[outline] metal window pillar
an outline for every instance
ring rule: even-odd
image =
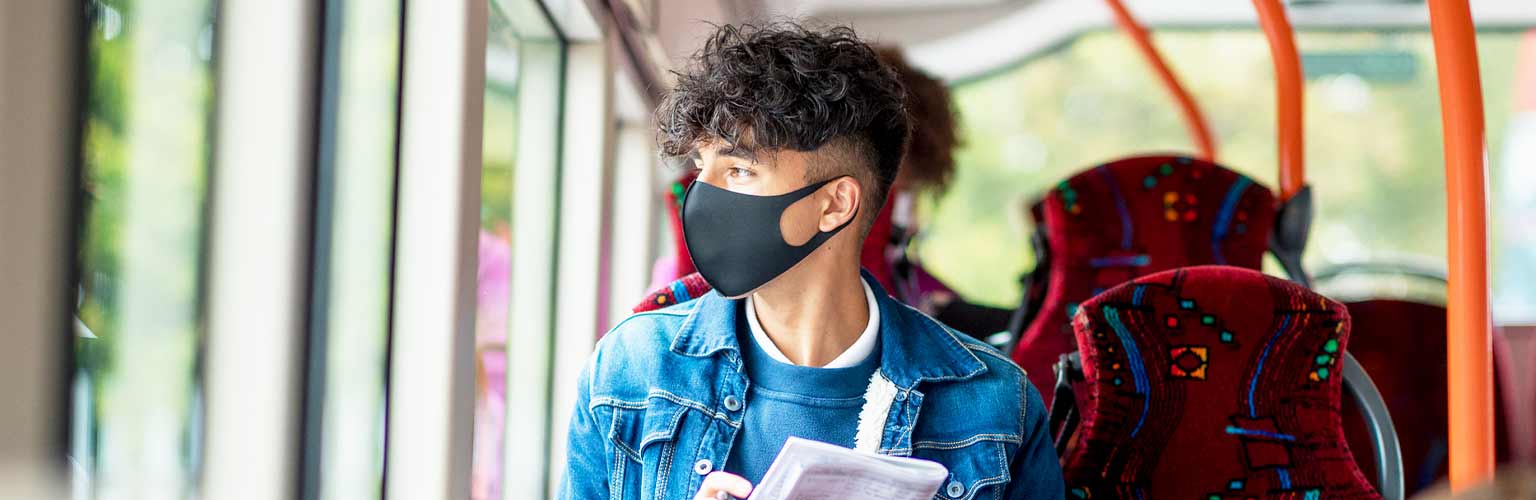
[[[0,366],[6,367],[6,377],[0,377],[0,392],[8,403],[0,408],[0,498],[55,498],[63,492],[55,490],[66,471],[64,458],[68,445],[68,381],[72,366],[75,244],[75,214],[80,196],[77,187],[80,175],[79,120],[84,17],[78,2],[23,1],[0,3],[0,115],[8,117],[0,122],[0,333]]]
[[[221,3],[218,23],[214,157],[211,175],[205,347],[206,441],[201,486],[202,498],[291,499],[297,492],[302,400],[303,347],[306,329],[311,198],[314,158],[319,4],[304,0],[229,0]]]
[[[408,1],[404,45],[395,269],[396,273],[387,411],[385,497],[392,500],[464,499],[469,497],[474,401],[474,320],[480,181],[487,5],[484,0]]]

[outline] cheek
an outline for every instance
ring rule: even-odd
[[[781,216],[779,223],[779,228],[786,242],[793,246],[800,246],[808,242],[818,232],[819,212],[813,196],[799,200],[786,209]]]

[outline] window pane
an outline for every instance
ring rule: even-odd
[[[548,429],[550,325],[556,215],[555,200],[564,47],[536,0],[489,0],[483,119],[481,218],[479,242],[476,362],[476,412],[471,490],[473,499],[533,499],[546,497]]]
[[[213,2],[205,0],[98,0],[88,3],[94,22],[87,45],[89,80],[84,137],[85,226],[79,263],[81,272],[72,453],[76,474],[76,498],[190,498],[193,494],[201,444],[198,370],[200,270],[208,167],[212,86]]]
[[[513,172],[517,141],[520,58],[520,43],[505,12],[491,1],[489,11],[484,94],[480,229],[479,235],[475,370],[476,378],[476,403],[471,497],[476,500],[502,499],[502,468],[506,419],[507,332],[511,299],[510,273]]]
[[[320,483],[321,498],[338,500],[380,497],[384,451],[384,421],[393,227],[401,2],[337,0],[333,3],[342,15],[334,60],[336,81],[331,82],[334,102],[330,150],[330,180],[319,187],[330,192],[330,211],[316,216],[329,219],[330,234],[318,237],[331,243],[319,248],[329,254],[316,279],[317,293],[324,293],[325,366]]]
[[[1018,276],[1033,264],[1025,229],[1028,201],[1053,183],[1088,167],[1130,154],[1192,150],[1186,130],[1168,97],[1126,40],[1112,31],[1081,36],[1059,50],[992,77],[959,86],[954,92],[966,136],[952,189],[942,197],[924,204],[926,226],[918,247],[926,267],[972,301],[1014,307],[1019,297]],[[1439,105],[1431,40],[1428,32],[1326,32],[1301,32],[1297,39],[1307,63],[1307,168],[1316,196],[1315,218],[1306,260],[1313,270],[1334,262],[1419,258],[1438,265],[1444,261],[1446,220]],[[1261,33],[1251,30],[1225,31],[1158,31],[1157,43],[1206,113],[1218,141],[1220,162],[1273,188],[1276,180],[1273,84],[1269,51]],[[1498,168],[1506,147],[1505,130],[1514,107],[1510,94],[1516,66],[1536,64],[1517,57],[1518,32],[1488,32],[1479,36],[1491,153],[1493,197],[1497,197],[1510,170]],[[1494,227],[1500,218],[1516,215],[1494,212]]]
[[[1493,320],[1500,325],[1536,325],[1536,167],[1536,99],[1536,29],[1523,32],[1513,58],[1502,59],[1483,57],[1485,64],[1492,62],[1508,66],[1499,73],[1515,72],[1513,78],[1502,82],[1489,82],[1489,68],[1484,68],[1484,85],[1509,85],[1502,89],[1511,101],[1502,111],[1510,112],[1502,135],[1490,135],[1490,140],[1501,144],[1490,152],[1491,162],[1492,240],[1489,245],[1494,258],[1492,275]],[[1500,102],[1503,95],[1484,96],[1490,106]],[[1481,50],[1487,50],[1487,36],[1480,38]],[[1502,119],[1490,116],[1490,123]]]

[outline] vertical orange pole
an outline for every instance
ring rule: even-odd
[[[1213,139],[1206,120],[1199,108],[1186,89],[1172,72],[1165,60],[1152,43],[1148,31],[1137,22],[1120,0],[1105,0],[1114,15],[1115,22],[1124,34],[1132,40],[1133,44],[1152,68],[1165,88],[1175,100],[1192,138],[1200,152],[1202,159],[1214,162],[1216,158],[1216,151]]]
[[[1278,153],[1280,199],[1282,203],[1290,199],[1305,185],[1304,144],[1303,74],[1292,27],[1288,20],[1283,3],[1279,0],[1252,0],[1258,11],[1260,23],[1267,37],[1275,69],[1276,82]]]
[[[1476,34],[1467,0],[1429,0],[1430,19],[1435,49],[1445,146],[1448,217],[1448,395],[1450,479],[1455,492],[1493,479],[1495,463],[1494,448],[1493,389],[1491,328],[1488,304],[1485,133]]]

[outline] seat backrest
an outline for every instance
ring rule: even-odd
[[[1012,356],[1050,403],[1054,381],[1051,368],[1061,355],[1076,350],[1069,321],[1079,304],[1103,290],[1139,276],[1184,266],[1218,264],[1260,269],[1276,209],[1271,191],[1240,174],[1210,162],[1178,156],[1142,156],[1122,159],[1087,170],[1059,183],[1044,198],[1037,215],[1044,230],[1047,251],[1044,298],[1018,337]]]
[[[1503,363],[1496,363],[1499,369],[1497,373],[1504,383],[1501,393],[1510,439],[1510,455],[1513,460],[1523,463],[1536,463],[1536,325],[1503,325],[1496,329],[1495,344],[1496,354],[1502,354]]]
[[[1404,464],[1406,493],[1411,494],[1434,483],[1445,473],[1447,445],[1446,382],[1446,311],[1442,306],[1399,300],[1368,300],[1346,304],[1352,319],[1351,352],[1371,376],[1392,414],[1404,416],[1393,420],[1398,431]],[[1358,417],[1359,412],[1352,401],[1343,402],[1345,433],[1352,449],[1360,449],[1371,441],[1369,433]],[[1374,464],[1367,460],[1362,466],[1368,477],[1374,477]]]
[[[1079,498],[1209,498],[1368,499],[1381,498],[1358,468],[1343,435],[1340,418],[1341,361],[1350,337],[1350,318],[1344,306],[1300,286],[1247,269],[1224,266],[1202,266],[1157,273],[1115,287],[1082,304],[1073,320],[1088,391],[1077,394],[1083,417],[1073,448],[1062,460],[1069,493]]]
[[[1448,474],[1448,438],[1446,362],[1447,315],[1444,306],[1407,300],[1377,298],[1346,303],[1352,321],[1351,352],[1370,375],[1395,420],[1404,465],[1406,494],[1411,495],[1438,482]],[[1345,435],[1352,449],[1360,450],[1370,445],[1372,439],[1354,403],[1346,398],[1342,405]],[[1498,463],[1507,462],[1510,457],[1509,440],[1511,419],[1507,417],[1506,391],[1495,391],[1495,429]],[[1510,383],[1502,372],[1510,363],[1501,348],[1501,331],[1495,332],[1495,374],[1496,387]],[[1368,459],[1360,465],[1368,477],[1375,477],[1375,464]]]

